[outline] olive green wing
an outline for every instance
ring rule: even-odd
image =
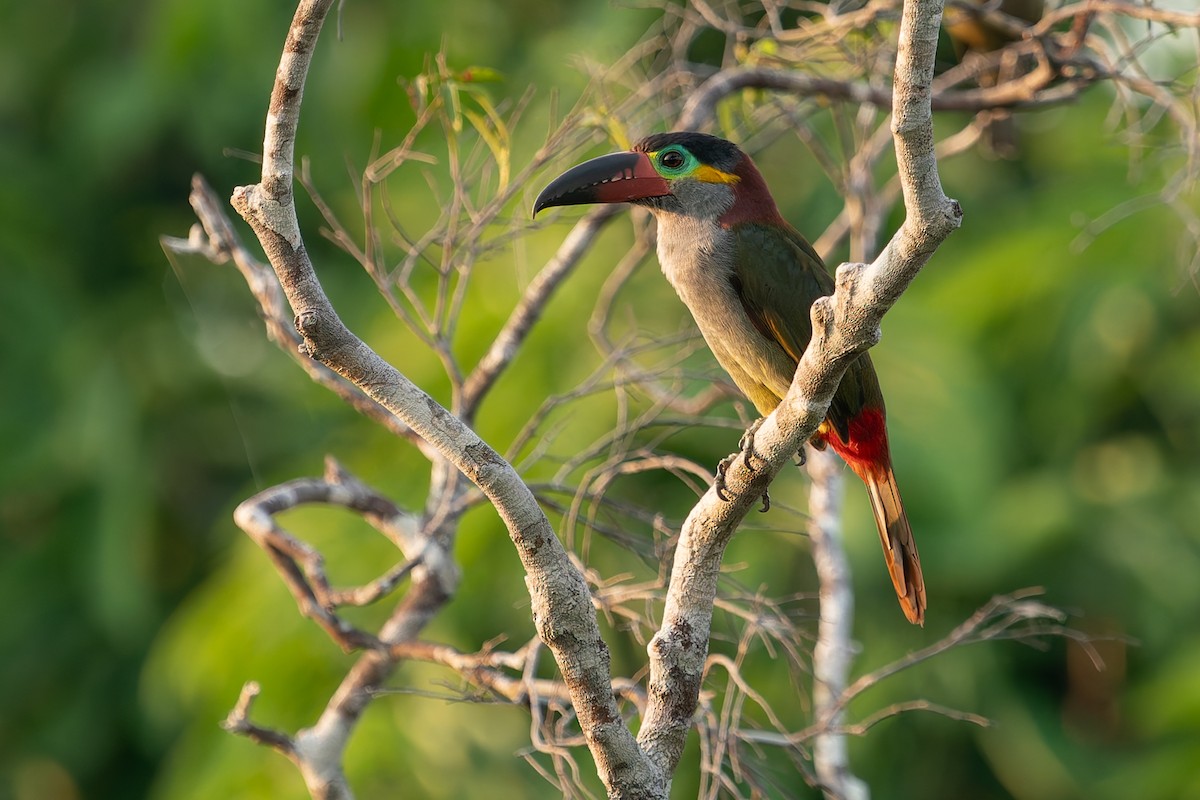
[[[735,270],[731,281],[746,314],[763,337],[781,347],[795,364],[799,361],[811,337],[811,306],[820,297],[833,294],[835,284],[824,263],[805,238],[791,227],[766,224],[742,224],[735,230],[736,242]],[[864,353],[849,367],[832,402],[828,418],[844,441],[849,439],[849,423],[865,405],[882,406],[881,393],[869,357]],[[782,376],[785,385],[790,384],[792,375]]]
[[[734,287],[748,316],[762,335],[782,347],[794,362],[798,362],[811,336],[810,308],[815,299],[832,292],[833,282],[821,260],[799,233],[789,227],[766,224],[741,224],[735,230]]]

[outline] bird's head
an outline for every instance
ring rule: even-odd
[[[734,144],[718,137],[696,132],[675,132],[651,135],[635,144],[632,150],[599,157],[573,167],[552,181],[538,196],[534,205],[534,214],[547,207],[599,203],[629,202],[647,207],[653,212],[720,220],[722,224],[748,219],[775,219],[779,214],[762,178],[751,159]]]

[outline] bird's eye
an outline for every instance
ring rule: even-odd
[[[665,167],[669,169],[679,169],[684,165],[685,160],[682,154],[674,150],[668,150],[660,158],[660,163]]]

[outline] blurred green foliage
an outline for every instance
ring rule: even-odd
[[[217,728],[246,679],[263,681],[258,718],[289,730],[311,722],[351,661],[302,618],[259,550],[234,529],[229,513],[242,498],[277,481],[317,472],[326,451],[405,504],[420,504],[425,484],[419,457],[318,390],[265,339],[249,298],[232,269],[163,256],[156,237],[183,234],[194,221],[185,201],[190,173],[202,170],[221,192],[254,179],[255,166],[236,154],[255,151],[289,7],[237,2],[128,4],[8,3],[0,36],[0,346],[7,372],[0,403],[0,603],[0,797],[304,797],[303,783],[287,761]],[[1080,104],[1023,118],[1023,161],[1005,164],[966,157],[942,165],[946,188],[967,210],[964,223],[889,317],[875,360],[888,393],[894,454],[925,560],[931,605],[925,630],[903,626],[882,571],[864,497],[849,486],[846,522],[856,574],[861,670],[933,641],[995,593],[1038,584],[1088,632],[1131,637],[1137,645],[1101,644],[1109,669],[1096,673],[1076,648],[1054,642],[1045,653],[1003,643],[961,651],[904,674],[860,700],[859,714],[913,695],[989,715],[999,724],[984,731],[927,714],[893,718],[852,743],[854,764],[878,798],[1200,798],[1200,524],[1200,294],[1179,272],[1179,223],[1159,206],[1119,221],[1081,246],[1081,224],[1157,187],[1180,165],[1151,151],[1135,170],[1105,120],[1107,92],[1095,90]],[[433,6],[351,4],[319,45],[297,146],[331,203],[348,213],[375,132],[395,143],[414,119],[398,77],[411,77],[443,45],[453,69],[488,64],[492,97],[517,97],[530,82],[540,87],[512,164],[518,172],[545,126],[550,88],[572,100],[586,83],[570,53],[614,61],[653,20],[654,11],[579,4],[453,0]],[[401,694],[374,703],[352,743],[346,766],[361,797],[554,796],[516,753],[528,747],[528,718],[522,710]],[[585,321],[603,279],[631,233],[619,222],[557,297],[478,422],[482,434],[503,449],[544,396],[569,389],[587,374]],[[428,636],[472,649],[502,632],[519,643],[533,632],[517,561],[495,516],[484,508],[467,515],[458,544],[464,585]],[[321,239],[315,209],[300,208],[324,282],[352,325],[421,384],[444,393],[433,358],[416,350],[351,261]],[[559,223],[479,271],[463,352],[477,353],[567,227]],[[810,592],[815,585],[803,540],[793,534],[746,532],[729,550],[744,585]],[[815,232],[836,213],[835,197],[793,143],[779,143],[759,158],[787,217]],[[354,519],[308,511],[286,520],[324,549],[340,580],[364,577],[393,556]],[[680,331],[687,318],[654,268],[644,268],[621,301],[664,332]],[[716,428],[678,441],[691,456],[713,463],[735,443],[736,432]],[[571,416],[560,447],[594,441],[613,421],[602,412]],[[446,674],[410,664],[395,683],[438,695]],[[616,668],[635,669],[643,654],[616,643]],[[423,200],[418,195],[395,199],[419,226]],[[683,768],[676,795],[694,794],[696,777]],[[667,503],[678,514],[689,498],[674,485]],[[802,485],[789,475],[780,497]],[[626,553],[597,552],[616,565]]]

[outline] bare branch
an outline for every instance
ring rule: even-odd
[[[745,89],[767,89],[785,92],[801,97],[826,98],[857,105],[866,105],[888,110],[892,108],[893,94],[885,88],[870,84],[817,76],[785,69],[759,66],[726,68],[715,75],[690,97],[682,118],[690,122],[713,117],[717,103],[732,93]],[[1037,61],[1038,68],[1023,75],[1020,79],[985,88],[958,90],[943,89],[932,96],[932,109],[939,111],[977,111],[1008,107],[1032,108],[1063,103],[1078,95],[1087,85],[1082,78],[1054,85],[1061,76],[1052,69],[1048,61],[1043,57]],[[1098,76],[1093,73],[1086,76],[1093,83]],[[1040,51],[1035,48],[1030,48],[1032,54]],[[984,69],[981,63],[973,69]]]
[[[314,746],[314,738],[311,731],[302,731],[293,739],[277,731],[252,723],[249,718],[251,707],[260,690],[259,683],[251,681],[245,684],[236,704],[222,724],[223,728],[232,733],[244,736],[257,743],[268,746],[288,757],[298,768],[305,781],[314,800],[351,800],[353,796],[350,790],[341,765],[341,750]]]
[[[469,418],[475,411],[481,398],[493,384],[502,369],[511,361],[519,347],[540,316],[548,298],[588,249],[604,225],[616,215],[618,208],[601,206],[591,211],[578,222],[564,240],[555,256],[536,277],[478,365],[464,385],[462,407]]]
[[[853,597],[837,530],[836,473],[828,455],[814,454],[811,539],[821,585],[820,615],[812,658],[813,722],[794,733],[741,671],[748,653],[758,647],[783,661],[802,701],[809,664],[811,598],[774,598],[739,583],[722,562],[725,546],[770,482],[820,424],[847,364],[879,339],[879,322],[962,214],[939,186],[931,110],[977,111],[975,120],[935,145],[942,157],[974,147],[990,114],[1068,101],[1098,81],[1117,86],[1113,120],[1135,138],[1165,119],[1182,131],[1188,166],[1163,195],[1199,239],[1200,224],[1184,193],[1199,164],[1195,112],[1178,101],[1179,82],[1158,83],[1137,57],[1168,25],[1200,26],[1195,16],[1112,0],[1067,1],[1031,27],[999,15],[1013,43],[932,76],[939,0],[904,2],[898,54],[886,36],[865,47],[847,31],[891,26],[901,2],[883,0],[846,11],[843,4],[806,3],[788,28],[775,2],[750,11],[731,3],[663,3],[663,20],[609,72],[596,68],[596,110],[583,123],[575,111],[514,177],[508,148],[483,134],[518,117],[529,95],[508,105],[481,99],[479,138],[446,137],[449,188],[427,176],[438,219],[426,233],[410,234],[381,183],[406,163],[432,160],[412,147],[425,126],[463,122],[449,98],[469,91],[441,54],[409,88],[418,120],[398,144],[382,153],[381,135],[358,186],[364,237],[341,222],[306,174],[299,176],[331,228],[329,236],[363,267],[401,320],[440,361],[452,390],[448,411],[343,326],[320,286],[296,221],[294,139],[312,49],[333,0],[301,0],[285,46],[267,114],[261,183],[235,190],[233,204],[253,228],[272,266],[252,258],[209,188],[197,177],[192,197],[201,225],[185,240],[163,238],[166,248],[238,264],[272,337],[318,382],[419,449],[431,462],[430,490],[421,516],[407,513],[330,462],[325,477],[287,482],[246,500],[235,518],[271,558],[300,608],[345,649],[363,649],[315,724],[291,737],[249,721],[257,684],[247,684],[225,727],[288,755],[299,767],[314,797],[350,797],[341,757],[361,715],[405,658],[439,664],[461,678],[453,698],[502,700],[529,708],[532,750],[523,755],[567,797],[591,797],[572,749],[587,744],[610,797],[666,797],[690,727],[701,729],[704,796],[775,796],[782,788],[755,757],[763,745],[778,746],[803,779],[833,798],[864,797],[866,789],[850,774],[845,740],[898,713],[924,710],[980,725],[987,720],[923,700],[900,702],[846,723],[849,700],[901,670],[970,642],[1058,635],[1089,644],[1054,610],[1021,594],[997,598],[943,640],[848,684]],[[522,466],[550,463],[551,477],[533,485],[469,428],[489,392],[520,351],[556,291],[592,246],[615,207],[596,210],[579,222],[533,279],[474,369],[462,369],[455,340],[475,262],[507,252],[534,226],[522,216],[502,217],[563,137],[627,140],[635,130],[671,124],[702,129],[717,119],[758,146],[790,122],[813,149],[846,206],[816,246],[825,252],[850,234],[852,260],[868,260],[896,200],[903,195],[908,218],[874,263],[841,266],[835,294],[812,307],[814,333],[786,399],[756,432],[753,452],[739,455],[726,477],[732,503],[707,490],[681,527],[656,506],[622,496],[623,481],[651,470],[668,473],[681,493],[704,493],[709,475],[697,462],[670,451],[669,438],[684,425],[736,426],[737,419],[701,420],[699,415],[729,392],[685,360],[700,344],[694,330],[614,333],[612,303],[654,245],[644,217],[635,219],[637,240],[607,279],[588,328],[603,361],[581,385],[545,400],[506,452]],[[486,499],[498,510],[522,561],[539,639],[511,654],[485,645],[475,654],[417,638],[455,591],[454,538],[463,512]],[[321,553],[277,524],[278,512],[314,501],[353,510],[395,543],[404,556],[360,587],[333,588]],[[569,403],[604,392],[614,395],[615,423],[591,445],[558,455],[552,447]],[[596,614],[627,638],[650,645],[647,685],[612,675]],[[645,557],[650,569],[609,575],[588,562],[594,531]],[[338,614],[339,607],[379,601],[406,583],[405,592],[379,631],[357,629]],[[726,37],[720,67],[690,61],[695,36],[716,29]],[[562,679],[537,677],[542,640],[555,657]],[[812,121],[831,98],[833,135],[827,144]],[[1155,23],[1142,39],[1118,26],[1120,16]],[[1097,220],[1094,229],[1150,203],[1134,201]],[[888,144],[894,142],[899,174],[889,179]],[[636,741],[627,725],[632,708],[643,718]],[[980,79],[991,70],[1004,77],[993,84]],[[885,84],[894,61],[895,87]]]
[[[219,200],[203,176],[196,174],[193,178],[189,199],[199,221],[187,240],[164,236],[162,242],[164,247],[178,253],[197,253],[218,264],[232,260],[244,279],[258,305],[259,313],[266,325],[268,337],[297,362],[315,382],[332,391],[358,412],[375,421],[387,430],[410,441],[428,457],[436,452],[396,416],[369,397],[359,388],[322,364],[301,354],[303,341],[296,331],[278,280],[271,268],[251,255],[232,226],[223,202]]]
[[[925,711],[958,721],[964,722],[985,728],[992,726],[992,721],[980,715],[947,707],[924,700],[912,700],[892,704],[878,710],[859,722],[839,728],[838,732],[846,735],[863,736],[878,723],[895,716],[916,711]]]
[[[891,676],[937,656],[954,648],[968,644],[1005,639],[1033,642],[1046,637],[1063,637],[1079,643],[1098,668],[1103,664],[1087,636],[1066,626],[1066,613],[1031,598],[1042,594],[1041,588],[1031,588],[1004,595],[996,596],[938,642],[908,654],[893,662],[861,676],[848,686],[837,700],[835,709],[843,709],[852,699]]]
[[[839,732],[843,716],[836,704],[846,685],[854,650],[851,639],[854,601],[848,561],[841,539],[841,462],[831,451],[810,451],[807,468],[812,481],[809,500],[810,514],[809,534],[820,587],[820,611],[817,642],[813,652],[813,707],[816,724],[826,730],[816,736],[813,746],[813,760],[816,776],[829,800],[854,800],[868,797],[865,785],[851,773],[845,736]]]
[[[641,753],[617,709],[611,686],[608,648],[601,638],[586,585],[570,561],[533,496],[512,467],[473,432],[345,328],[322,289],[302,242],[292,195],[294,138],[304,83],[313,47],[332,0],[301,0],[288,37],[267,116],[262,183],[236,189],[232,202],[259,237],[292,308],[308,355],[335,370],[404,421],[483,491],[501,515],[525,568],[537,631],[553,652],[566,681],[603,781],[613,797],[639,796],[649,787],[658,787],[654,794],[665,793],[665,778]]]
[[[487,649],[477,653],[464,653],[451,646],[419,641],[397,643],[390,648],[391,655],[398,660],[416,660],[439,664],[455,671],[466,681],[488,690],[514,704],[528,706],[532,703],[553,703],[563,710],[570,709],[572,702],[570,693],[563,682],[536,678],[526,670],[519,676],[508,674],[504,669],[521,669],[533,663],[536,647],[527,646],[514,654]],[[638,707],[644,702],[644,694],[635,682],[625,679],[617,679],[612,682],[615,692]]]
[[[667,775],[678,762],[696,702],[707,647],[721,555],[733,532],[772,479],[822,422],[848,362],[879,339],[879,321],[939,245],[959,224],[962,210],[942,192],[936,168],[930,99],[934,55],[941,13],[941,2],[912,0],[904,5],[896,69],[893,130],[907,216],[904,224],[872,265],[844,265],[839,269],[835,297],[820,299],[813,307],[813,337],[800,362],[788,395],[756,432],[754,447],[759,457],[740,454],[726,475],[727,486],[737,495],[727,504],[710,488],[689,516],[680,535],[661,628],[649,646],[651,670],[648,686],[648,706],[638,742]]]
[[[285,734],[253,723],[250,719],[251,709],[254,701],[261,692],[261,687],[255,680],[244,684],[238,700],[221,725],[225,730],[235,734],[245,736],[256,743],[268,746],[293,760],[295,759],[295,742]]]
[[[1200,28],[1200,13],[1187,13],[1124,0],[1086,0],[1082,2],[1066,4],[1057,9],[1048,9],[1034,31],[1038,33],[1052,29],[1065,20],[1079,17],[1083,15],[1093,16],[1100,15],[1117,15],[1145,21],[1156,22],[1179,28]]]

